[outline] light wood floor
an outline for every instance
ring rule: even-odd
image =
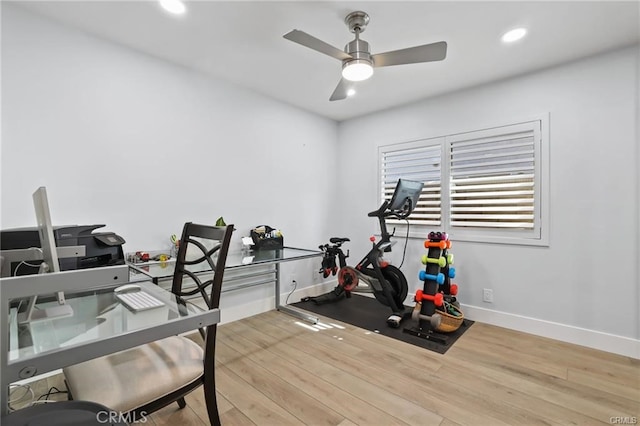
[[[571,425],[612,424],[615,416],[640,419],[640,361],[625,357],[479,323],[472,325],[446,354],[442,355],[329,319],[322,321],[343,326],[315,332],[295,324],[296,320],[290,316],[272,311],[218,327],[216,375],[220,415],[224,425],[411,425]],[[187,407],[180,411],[175,403],[152,415],[146,424],[167,425],[199,425],[208,424],[201,387],[187,398]],[[59,381],[59,377],[50,379],[41,388]]]

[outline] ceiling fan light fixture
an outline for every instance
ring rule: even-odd
[[[343,78],[350,81],[361,81],[365,80],[369,78],[373,75],[373,69],[372,65],[369,61],[362,59],[355,59],[346,62],[343,66],[342,73]]]
[[[186,11],[186,7],[182,0],[158,0],[163,9],[170,13],[178,15],[184,14]]]

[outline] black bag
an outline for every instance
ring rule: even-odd
[[[267,225],[260,225],[249,231],[254,244],[251,249],[258,250],[267,250],[282,249],[284,246],[283,237],[281,233],[275,229]]]
[[[320,305],[328,303],[333,303],[345,298],[346,294],[342,286],[338,285],[331,291],[327,293],[318,296],[312,297],[306,297],[301,299],[301,302],[305,302],[310,301],[316,304],[316,305]]]

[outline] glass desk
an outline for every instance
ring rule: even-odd
[[[228,252],[222,289],[223,293],[229,291],[269,283],[275,283],[275,309],[316,324],[319,318],[308,313],[280,303],[280,289],[281,283],[280,264],[284,262],[295,261],[323,256],[321,251],[287,247],[280,249],[271,250],[233,251]],[[129,264],[133,269],[151,278],[154,283],[158,284],[163,280],[172,279],[175,267],[175,259],[163,262],[149,262],[137,264]],[[205,262],[194,269],[188,269],[192,272],[205,274],[210,271]],[[186,283],[183,288],[188,291]]]
[[[137,312],[130,311],[117,300],[112,290],[123,282],[115,283],[101,271],[104,276],[97,281],[91,281],[93,269],[4,279],[0,281],[1,298],[0,319],[2,346],[0,353],[1,366],[0,393],[1,415],[6,415],[8,410],[8,388],[10,383],[164,338],[216,324],[220,321],[219,309],[204,310],[179,298],[149,281],[135,283],[145,291],[163,302],[164,306]],[[65,290],[66,304],[72,308],[72,316],[46,319],[23,324],[18,324],[15,301],[37,292],[36,287],[41,293],[44,286],[52,291]],[[57,305],[57,300],[43,300],[37,305],[39,309]],[[119,274],[128,276],[128,266],[119,267]],[[99,268],[106,270],[113,268]]]

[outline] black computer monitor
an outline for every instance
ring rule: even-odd
[[[403,179],[399,179],[392,197],[387,208],[392,212],[400,213],[403,217],[407,217],[415,208],[418,202],[424,183],[422,182]]]

